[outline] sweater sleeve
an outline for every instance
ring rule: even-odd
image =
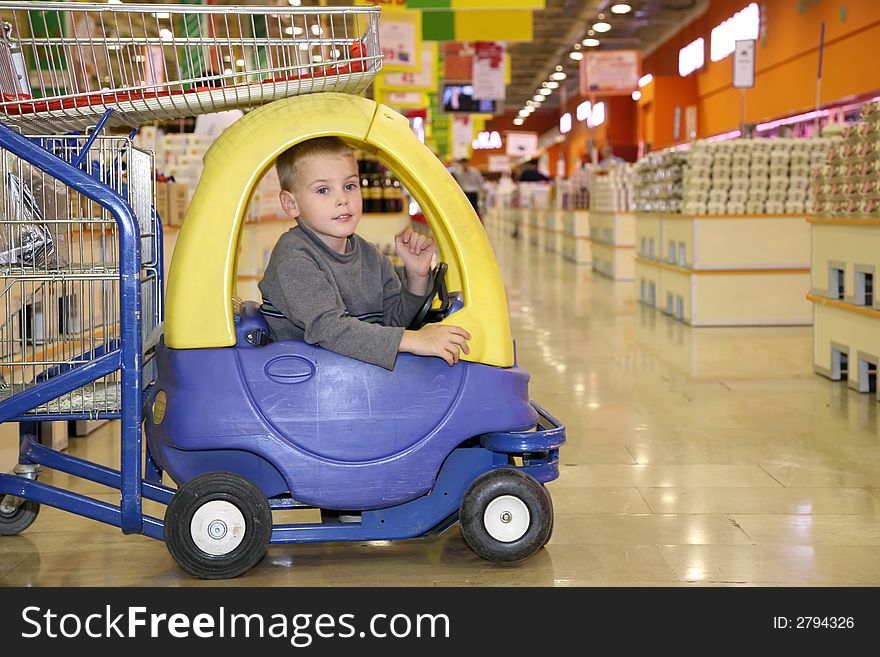
[[[403,281],[398,275],[392,263],[387,258],[383,257],[382,271],[383,287],[383,323],[389,326],[406,327],[421,307],[425,299],[425,295],[415,295],[406,288],[405,273]]]
[[[304,253],[296,253],[278,266],[278,280],[289,283],[281,286],[282,292],[280,300],[272,299],[273,305],[286,317],[303,330],[305,341],[354,358],[392,370],[395,364],[399,346],[403,333],[403,328],[368,323],[348,315],[334,281],[312,260]]]

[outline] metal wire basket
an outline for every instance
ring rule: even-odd
[[[0,286],[0,402],[66,371],[85,366],[120,345],[120,239],[118,223],[106,209],[10,152],[0,148]],[[142,345],[139,345],[146,367],[161,319],[161,291],[158,283],[162,244],[153,207],[152,153],[134,148],[129,138],[100,136],[90,141],[84,135],[39,138],[44,148],[65,161],[80,161],[80,168],[124,198],[134,211],[139,223]],[[42,419],[61,416],[89,418],[117,417],[121,409],[120,376],[117,371],[32,409],[27,415]],[[145,367],[144,384],[152,380]]]
[[[63,2],[0,2],[0,15],[5,23],[0,39],[0,119],[27,132],[64,132],[92,127],[108,109],[114,109],[115,120],[133,126],[153,121],[256,106],[289,96],[326,91],[357,93],[367,88],[381,67],[378,28],[378,7],[261,7],[146,4],[98,4]]]

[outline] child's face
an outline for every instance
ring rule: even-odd
[[[281,191],[281,200],[284,210],[312,230],[331,248],[341,253],[345,252],[348,237],[354,233],[362,216],[362,201],[359,175],[356,161],[353,156],[331,156],[310,156],[298,164],[293,192]]]

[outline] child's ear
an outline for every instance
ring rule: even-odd
[[[281,190],[279,197],[282,208],[287,215],[295,218],[299,215],[296,200],[293,194],[287,190]]]

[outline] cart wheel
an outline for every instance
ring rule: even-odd
[[[502,468],[485,473],[473,481],[463,496],[460,506],[460,521],[463,536],[468,545],[480,556],[488,560],[498,562],[511,562],[524,560],[546,544],[552,530],[553,518],[552,500],[546,489],[532,477],[521,471],[509,468]]]
[[[239,475],[227,472],[215,472],[201,475],[183,484],[171,499],[165,517],[165,537],[167,548],[180,567],[191,575],[203,579],[224,579],[236,577],[254,567],[265,555],[272,528],[272,517],[266,498],[254,484]]]
[[[17,535],[29,527],[35,521],[40,510],[41,505],[37,502],[30,500],[26,500],[12,511],[5,511],[2,502],[4,498],[0,497],[0,536],[12,536]]]

